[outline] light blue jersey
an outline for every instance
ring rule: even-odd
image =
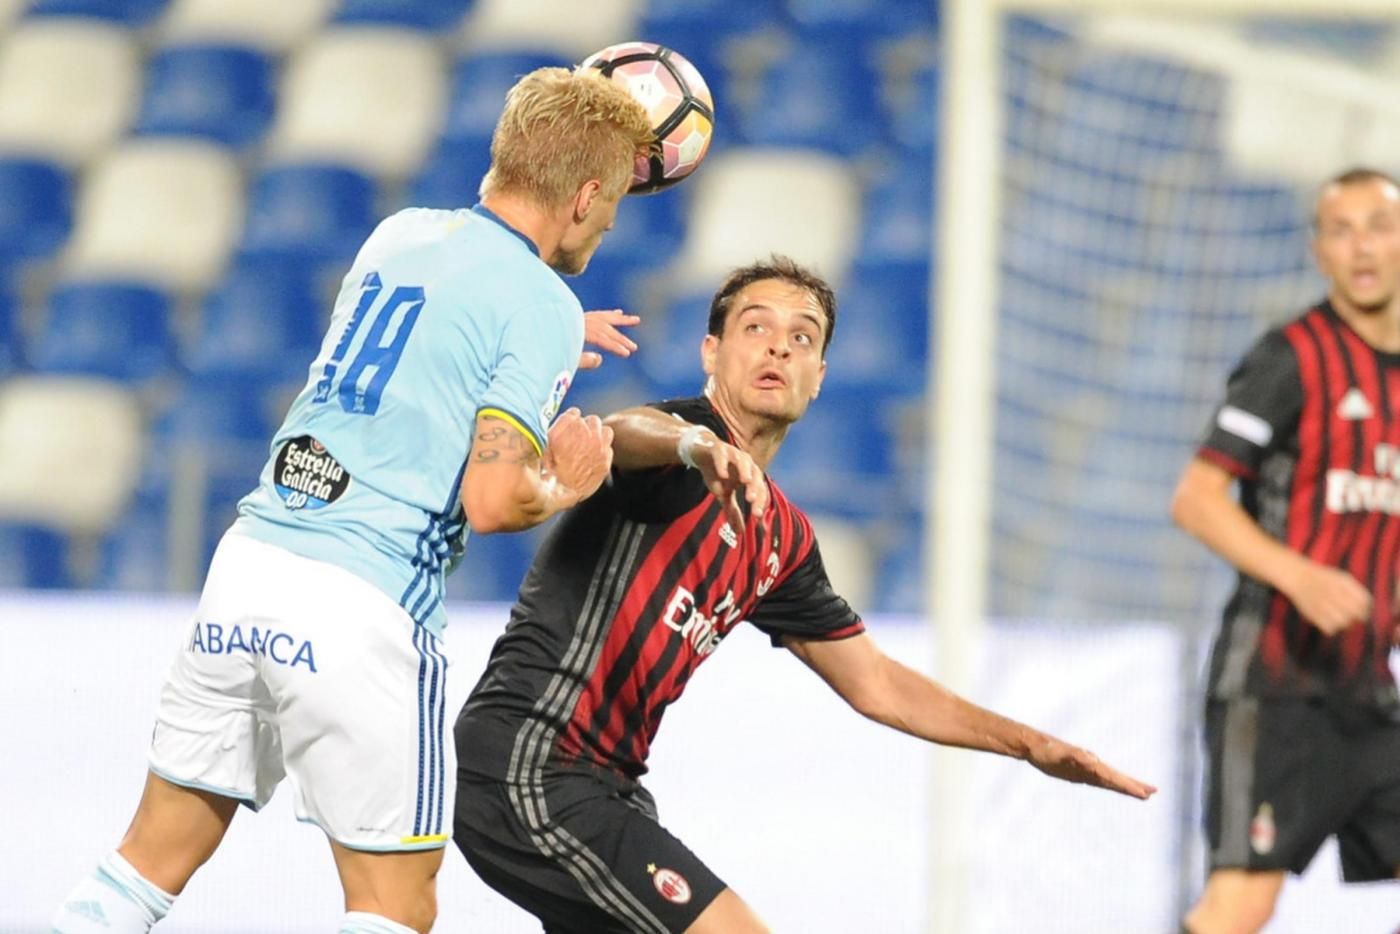
[[[442,631],[444,578],[461,554],[467,531],[458,493],[478,414],[488,410],[518,427],[542,452],[548,425],[559,409],[582,351],[584,327],[581,306],[565,282],[539,258],[531,243],[482,206],[467,211],[408,209],[385,219],[364,243],[341,287],[329,329],[304,387],[275,436],[258,488],[241,502],[234,530],[301,555],[339,565],[382,589],[436,635]]]

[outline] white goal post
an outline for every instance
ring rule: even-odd
[[[930,512],[925,531],[926,601],[934,622],[935,667],[941,681],[960,694],[973,690],[980,670],[979,648],[987,618],[996,614],[989,592],[994,551],[993,512],[997,461],[998,347],[1002,308],[1003,207],[1006,170],[1006,95],[1003,85],[1006,26],[1012,16],[1066,18],[1102,33],[1126,19],[1121,47],[1147,51],[1177,25],[1249,17],[1345,22],[1370,20],[1400,22],[1400,6],[1393,0],[943,0],[937,203],[930,323],[937,351],[930,371],[926,500]],[[967,753],[939,749],[934,753],[927,928],[933,934],[962,934],[973,929],[968,901],[972,828]],[[1393,85],[1377,87],[1341,68],[1318,67],[1305,75],[1309,86],[1325,85],[1369,112],[1400,118]],[[1316,181],[1347,166],[1338,157],[1362,160],[1390,145],[1373,138],[1368,148],[1320,147],[1312,163],[1319,169]],[[1198,48],[1199,65],[1206,66],[1219,49]],[[1400,166],[1400,136],[1395,137],[1394,157],[1380,168]],[[1143,606],[1129,606],[1124,613],[1147,613]],[[1307,294],[1292,290],[1300,306]]]

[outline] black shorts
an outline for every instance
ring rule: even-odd
[[[681,934],[726,886],[690,850],[658,823],[653,799],[640,785],[627,792],[592,774],[553,774],[532,785],[512,784],[459,770],[453,838],[474,870],[490,886],[540,919],[547,934],[601,934],[641,932],[648,934]]]
[[[1400,726],[1380,712],[1361,707],[1337,708],[1320,699],[1238,699],[1209,701],[1206,709],[1207,789],[1205,815],[1212,869],[1286,870],[1301,874],[1329,835],[1338,837],[1344,879],[1350,883],[1393,879],[1400,864]]]

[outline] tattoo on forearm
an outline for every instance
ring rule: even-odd
[[[489,416],[485,416],[483,420],[497,423],[478,432],[475,440],[480,443],[474,445],[472,459],[479,463],[528,463],[536,461],[538,457],[533,446],[521,432],[513,427],[502,424]]]

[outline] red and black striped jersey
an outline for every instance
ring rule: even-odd
[[[1330,638],[1306,621],[1280,592],[1243,573],[1225,612],[1210,664],[1213,696],[1336,696],[1387,706],[1395,704],[1395,683],[1388,664],[1394,626],[1397,563],[1400,559],[1400,356],[1371,348],[1326,302],[1262,336],[1230,376],[1225,400],[1218,410],[1198,455],[1236,474],[1241,483],[1241,505],[1265,531],[1315,561],[1346,570],[1373,593],[1372,618]]]
[[[521,587],[507,628],[495,644],[486,670],[458,717],[456,729],[460,768],[508,781],[520,781],[544,768],[597,770],[630,781],[645,773],[648,752],[666,708],[680,697],[693,673],[738,623],[748,620],[779,644],[784,636],[835,640],[863,632],[863,622],[830,585],[809,520],[769,478],[770,501],[762,519],[736,531],[727,524],[721,504],[706,488],[699,472],[677,466],[639,471],[615,470],[599,493],[561,516],[545,539]],[[669,401],[656,407],[729,438],[727,429],[706,398]]]

